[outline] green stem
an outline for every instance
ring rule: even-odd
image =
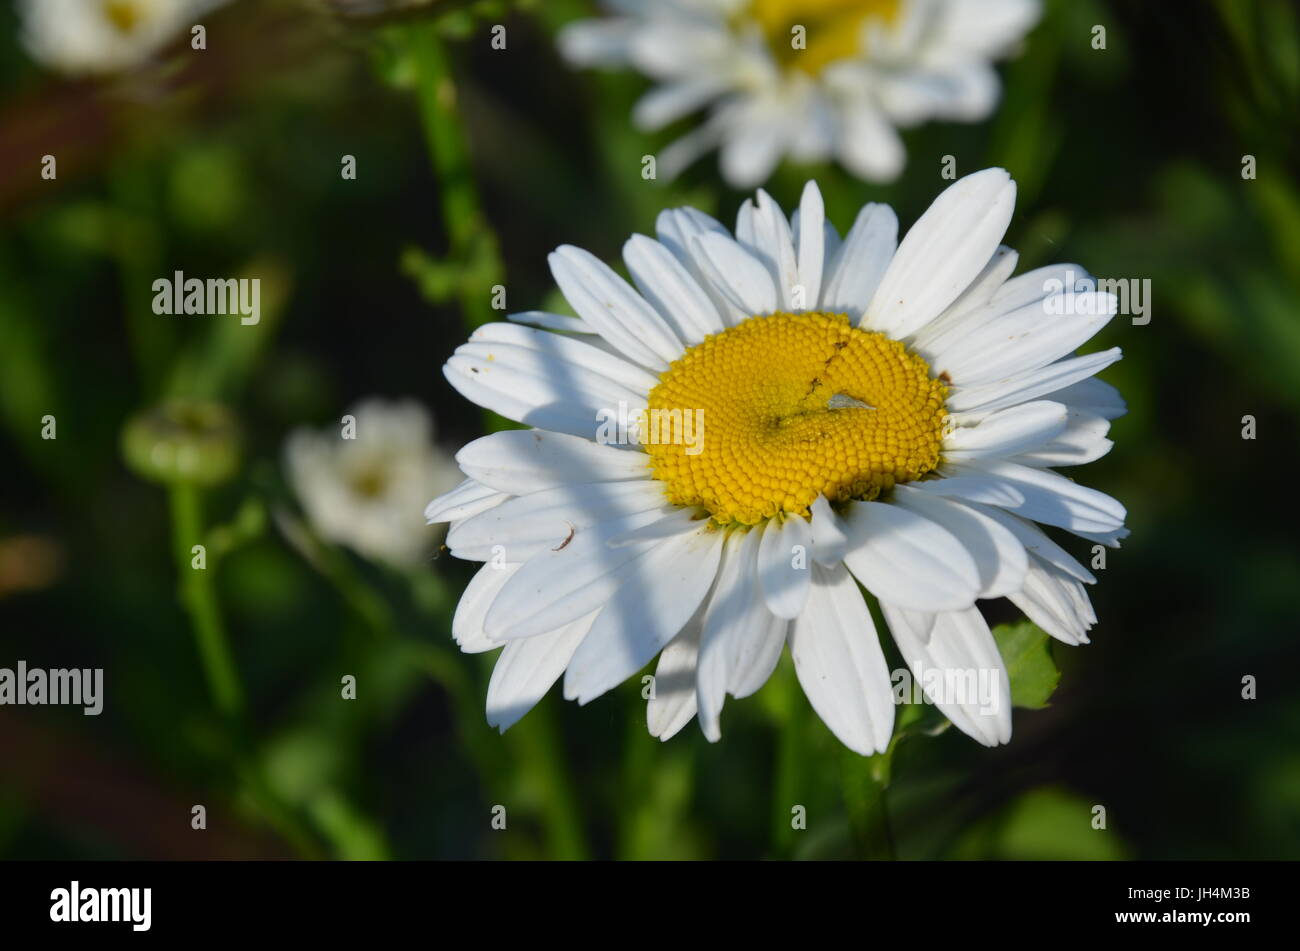
[[[807,798],[800,796],[798,781],[805,773],[802,762],[804,746],[807,741],[805,727],[805,706],[798,701],[794,672],[788,664],[780,664],[765,690],[770,691],[767,698],[777,729],[777,744],[773,790],[773,823],[772,846],[774,855],[788,859],[794,850],[796,832],[793,823],[793,806],[807,804]]]
[[[562,860],[585,860],[589,855],[575,798],[568,777],[567,767],[550,703],[545,698],[508,732],[515,750],[531,778],[542,789],[542,806],[546,821],[546,834],[551,857]]]
[[[181,599],[191,618],[199,654],[213,699],[219,711],[228,718],[237,719],[243,712],[243,693],[224,631],[217,599],[209,568],[193,567],[193,546],[204,543],[201,490],[198,486],[188,483],[175,483],[169,489],[177,563],[180,574]]]
[[[843,750],[842,771],[845,804],[858,857],[865,859],[893,859],[897,858],[888,812],[886,795],[890,780],[893,745],[884,753],[864,758],[848,749]]]
[[[482,211],[459,107],[454,77],[446,49],[434,23],[422,23],[406,29],[407,46],[416,70],[419,111],[432,168],[440,191],[442,217],[448,239],[450,259],[464,268],[457,293],[468,331],[497,318],[491,306],[491,286],[500,280],[502,269],[496,240]]]
[[[289,807],[271,787],[253,754],[243,720],[245,698],[225,634],[210,567],[200,568],[193,567],[193,545],[205,544],[202,513],[202,489],[191,483],[173,483],[169,489],[175,551],[180,579],[181,599],[191,619],[200,658],[215,705],[229,723],[233,745],[230,752],[236,774],[250,800],[265,820],[283,836],[305,858],[319,858],[320,850]]]

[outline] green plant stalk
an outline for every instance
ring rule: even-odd
[[[561,747],[550,701],[545,698],[511,729],[508,734],[518,757],[531,779],[542,790],[547,840],[551,857],[560,860],[586,860],[589,854],[573,791],[568,779],[567,760]]]
[[[765,689],[772,693],[766,700],[772,704],[776,729],[775,774],[773,778],[773,821],[771,845],[773,855],[787,859],[793,853],[796,833],[792,824],[792,807],[800,802],[798,779],[805,773],[802,762],[806,741],[805,711],[791,664],[781,663]]]
[[[843,750],[842,771],[844,800],[857,856],[862,859],[891,860],[897,858],[888,812],[886,795],[891,777],[891,762],[894,746],[893,742],[885,753],[864,757],[848,749]]]
[[[496,319],[491,304],[491,285],[499,280],[502,269],[494,235],[488,227],[480,203],[470,159],[469,147],[461,122],[454,78],[444,44],[433,22],[411,26],[406,32],[408,47],[416,70],[419,111],[427,148],[439,190],[443,222],[448,238],[451,259],[466,267],[466,280],[461,281],[457,292],[467,331]]]
[[[203,544],[202,489],[191,483],[175,483],[168,487],[177,567],[180,577],[180,597],[191,619],[201,663],[216,707],[229,723],[234,744],[231,753],[235,771],[249,799],[265,820],[283,836],[305,858],[318,858],[320,850],[289,807],[281,801],[262,774],[250,749],[244,727],[244,694],[225,634],[210,568],[198,569],[191,566],[193,544]]]
[[[217,709],[228,718],[237,719],[242,715],[244,704],[243,692],[226,638],[210,570],[191,567],[192,546],[203,543],[202,506],[201,488],[191,483],[177,483],[170,486],[169,495],[178,570],[180,574],[180,594],[182,602],[190,616],[202,665]]]

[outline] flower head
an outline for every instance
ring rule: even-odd
[[[904,166],[904,151],[896,130],[930,119],[979,121],[993,112],[1000,86],[990,61],[1007,53],[1035,23],[1040,9],[1034,0],[618,0],[614,17],[576,22],[560,33],[560,49],[571,61],[586,65],[632,65],[658,83],[634,108],[634,123],[652,131],[711,104],[709,119],[658,155],[658,173],[670,178],[710,148],[719,147],[723,176],[736,187],[751,187],[765,180],[784,154],[803,162],[837,159],[854,174],[869,181],[892,181]]]
[[[1093,461],[1109,450],[1108,421],[1125,410],[1117,391],[1092,376],[1120,357],[1119,349],[1074,355],[1116,312],[1114,296],[1077,288],[1077,265],[1043,268],[1012,278],[1018,255],[999,244],[1011,218],[1016,188],[1005,171],[991,168],[964,178],[943,192],[900,242],[891,208],[867,204],[843,240],[825,217],[819,190],[810,182],[790,219],[764,191],[742,206],[734,232],[692,208],[662,212],[656,239],[634,235],[623,248],[632,286],[588,253],[567,245],[551,254],[552,273],[578,318],[535,311],[480,328],[449,360],[443,372],[465,397],[535,429],[492,434],[465,446],[456,458],[467,480],[426,509],[430,521],[451,523],[446,542],[455,556],[485,562],[460,602],[452,633],[466,652],[504,647],[488,692],[488,718],[503,729],[521,717],[563,673],[565,696],[585,704],[659,657],[649,730],[666,739],[697,714],[708,738],[718,739],[724,695],[744,697],[764,684],[788,642],[800,682],[816,710],[845,745],[865,755],[888,745],[894,718],[890,674],[861,585],[877,599],[894,640],[912,671],[983,672],[998,687],[994,697],[953,697],[927,686],[927,694],[961,730],[988,746],[1009,740],[1011,725],[1007,674],[977,600],[1007,597],[1051,635],[1069,644],[1083,643],[1095,619],[1083,586],[1096,580],[1037,523],[1112,546],[1127,534],[1121,504],[1052,470]]]
[[[59,71],[71,74],[115,72],[140,64],[189,27],[195,17],[226,0],[20,0],[23,43],[34,58]]]
[[[337,429],[317,431],[298,429],[288,439],[284,452],[287,475],[312,525],[327,540],[347,545],[366,557],[404,567],[416,564],[429,553],[437,535],[412,517],[433,492],[446,491],[459,480],[453,461],[432,442],[432,422],[426,412],[413,401],[391,402],[370,398],[351,409]]]

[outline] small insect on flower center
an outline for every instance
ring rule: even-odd
[[[784,66],[816,75],[830,63],[859,54],[863,29],[869,20],[892,26],[897,20],[902,0],[752,0],[751,13],[760,26],[777,60]],[[796,27],[802,27],[802,40],[796,43]]]
[[[752,525],[781,513],[804,515],[820,493],[833,502],[874,498],[895,484],[919,479],[938,465],[947,387],[931,376],[927,362],[887,336],[854,328],[847,315],[809,312],[753,317],[690,348],[662,374],[648,401],[649,417],[695,419],[698,439],[646,441],[654,477],[664,483],[671,503],[705,509],[718,523]]]

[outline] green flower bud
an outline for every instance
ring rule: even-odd
[[[122,434],[122,450],[128,467],[145,480],[162,484],[189,483],[206,486],[217,485],[229,479],[237,469],[240,460],[241,440],[238,425],[232,414],[222,405],[212,402],[175,398],[159,406],[141,411],[127,421]]]

